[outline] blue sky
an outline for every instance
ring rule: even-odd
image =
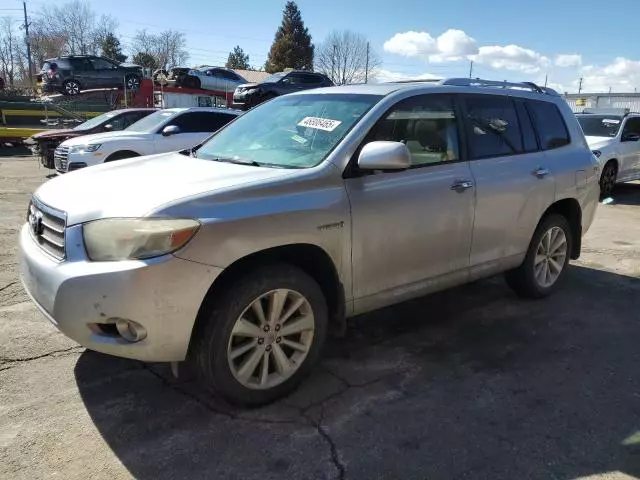
[[[382,61],[380,79],[425,76],[468,76],[470,59],[474,59],[474,76],[498,79],[524,79],[543,82],[547,74],[551,85],[566,91],[576,91],[578,78],[584,77],[585,89],[622,91],[640,87],[640,53],[638,49],[637,0],[618,0],[609,12],[601,1],[583,0],[578,9],[574,2],[541,0],[530,2],[507,0],[480,1],[472,0],[400,0],[376,2],[369,0],[298,0],[298,5],[315,43],[320,43],[332,29],[350,29],[366,36]],[[150,33],[170,28],[185,32],[191,64],[206,63],[223,64],[230,49],[239,44],[250,56],[250,62],[255,65],[263,64],[281,18],[285,0],[233,0],[229,1],[177,0],[88,0],[91,6],[98,14],[110,14],[119,21],[119,32],[126,47],[137,30],[146,28]],[[45,1],[27,1],[29,9],[36,13]],[[19,0],[5,0],[3,4],[11,3],[21,7]]]

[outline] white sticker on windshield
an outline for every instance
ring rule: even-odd
[[[620,120],[614,119],[604,119],[603,118],[602,123],[613,124],[619,124],[620,122]]]
[[[298,125],[298,126],[317,129],[326,131],[331,132],[343,122],[335,120],[316,117],[305,117]]]

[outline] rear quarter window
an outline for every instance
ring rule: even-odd
[[[526,104],[530,113],[540,141],[540,146],[542,150],[549,150],[562,147],[570,143],[569,133],[561,113],[557,106],[553,103],[533,100],[527,100]]]

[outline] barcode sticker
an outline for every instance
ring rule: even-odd
[[[298,126],[317,129],[329,132],[333,131],[336,128],[343,122],[340,121],[316,117],[306,117],[298,123]]]

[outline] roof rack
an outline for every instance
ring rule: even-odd
[[[533,92],[557,96],[559,96],[555,90],[545,87],[541,87],[532,82],[515,82],[499,81],[485,80],[478,78],[451,78],[449,79],[445,79],[440,82],[441,85],[459,86],[482,87],[507,88],[534,91]]]

